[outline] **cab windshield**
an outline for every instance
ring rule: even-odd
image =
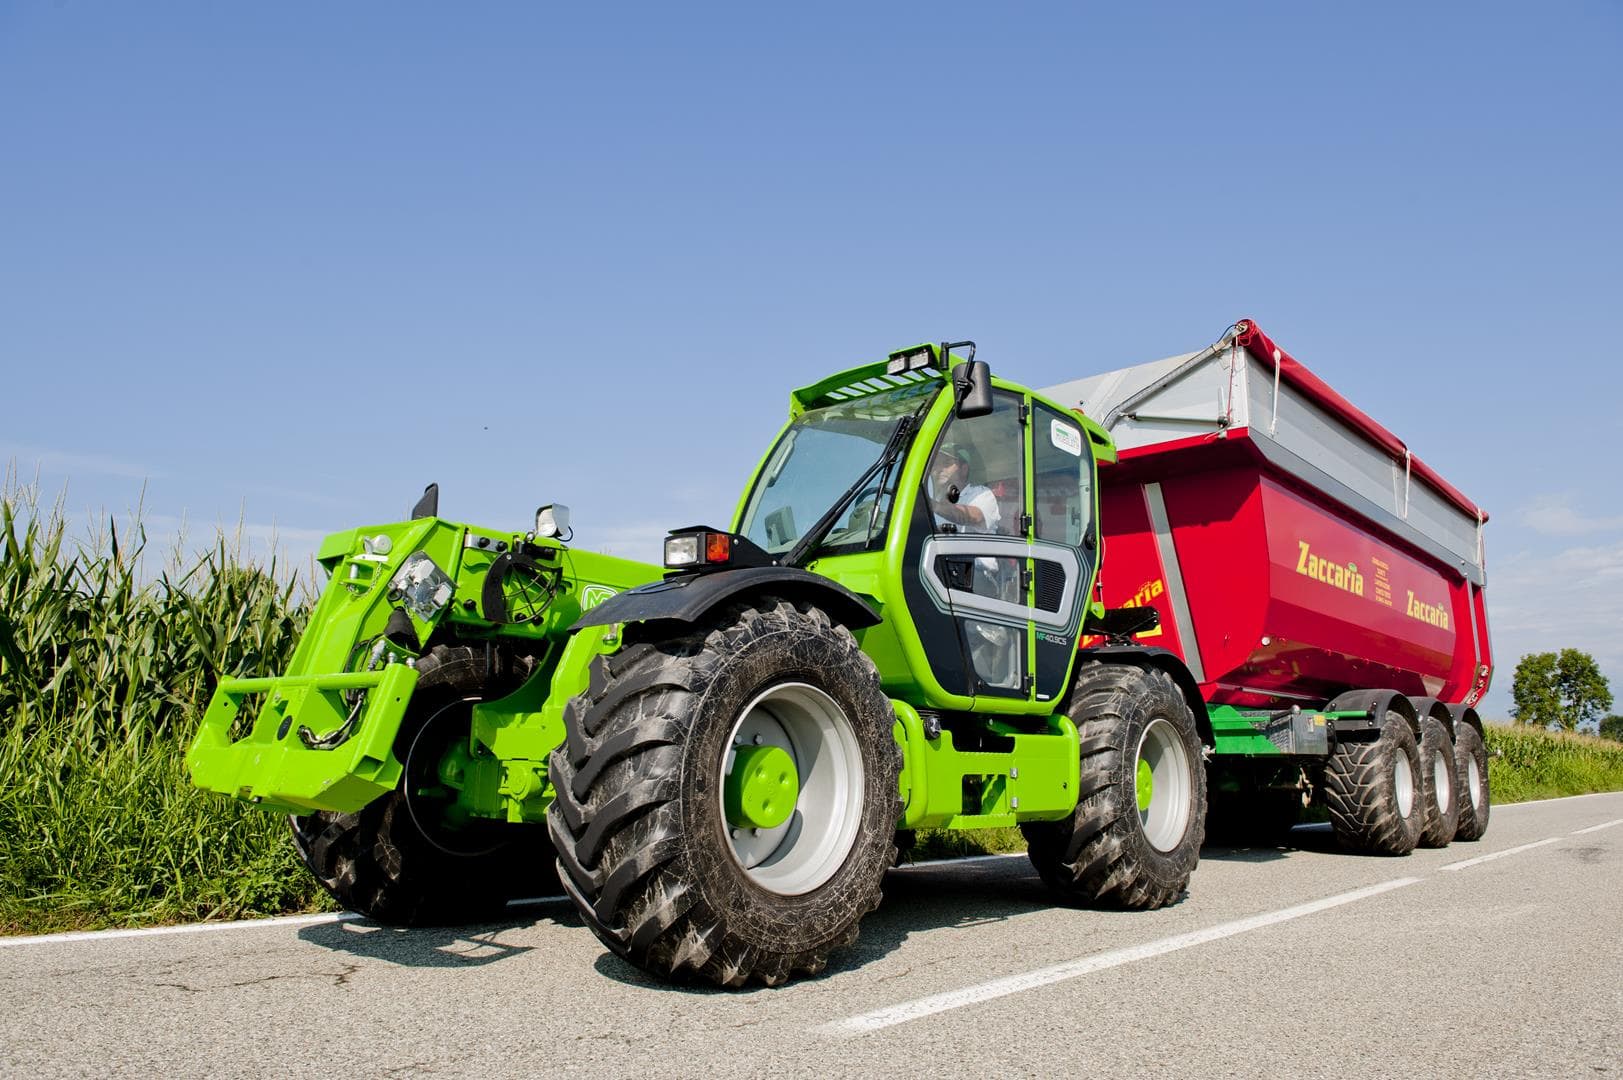
[[[785,554],[876,461],[902,419],[918,411],[940,388],[940,382],[929,380],[892,390],[838,403],[807,412],[795,420],[773,448],[749,496],[739,531],[772,554]],[[895,476],[906,455],[898,455],[894,465],[875,477],[854,498],[817,547],[820,554],[862,551],[882,540],[891,507]]]

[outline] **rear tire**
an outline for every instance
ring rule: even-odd
[[[289,818],[295,849],[303,864],[343,907],[383,924],[401,926],[457,925],[500,918],[508,899],[556,893],[556,862],[543,827],[481,820],[453,830],[437,819],[434,806],[411,793],[430,782],[450,739],[466,737],[472,705],[482,699],[487,671],[483,653],[464,646],[441,646],[430,651],[420,660],[417,686],[394,748],[405,769],[397,788],[354,813],[319,812]]]
[[[1454,752],[1458,782],[1458,821],[1454,839],[1461,841],[1477,841],[1484,836],[1488,827],[1491,801],[1487,752],[1481,734],[1470,724],[1461,723],[1456,725]]]
[[[1411,853],[1420,837],[1425,815],[1420,780],[1420,762],[1417,741],[1409,722],[1400,712],[1387,711],[1378,739],[1367,742],[1339,741],[1324,770],[1323,793],[1334,833],[1342,847],[1351,851],[1396,856]]]
[[[1128,909],[1152,909],[1175,902],[1184,894],[1199,859],[1206,805],[1206,779],[1198,733],[1190,707],[1171,677],[1162,670],[1129,665],[1083,662],[1064,709],[1079,729],[1081,762],[1078,806],[1068,819],[1022,825],[1030,860],[1047,885],[1067,901]]]
[[[1421,720],[1421,738],[1419,743],[1420,775],[1425,811],[1425,823],[1417,846],[1431,848],[1445,848],[1455,836],[1460,813],[1459,788],[1454,745],[1443,723],[1435,717],[1427,716]]]
[[[548,816],[565,887],[587,924],[613,952],[657,976],[740,986],[753,979],[769,985],[824,969],[833,950],[855,943],[860,919],[879,904],[881,878],[894,861],[900,755],[892,734],[895,719],[874,666],[850,634],[818,608],[765,599],[754,606],[734,608],[678,638],[626,645],[618,654],[594,659],[588,689],[565,708],[567,739],[550,757],[556,797]],[[792,759],[799,791],[785,821],[772,827],[738,826],[723,799],[742,746],[776,746]]]

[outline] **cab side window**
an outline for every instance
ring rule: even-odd
[[[1023,430],[1019,420],[1020,398],[1002,391],[994,394],[994,411],[986,416],[950,422],[935,447],[924,483],[933,512],[936,532],[987,533],[1009,536],[1023,535],[1021,524],[1024,511],[1024,477]]]
[[[1090,458],[1085,434],[1076,422],[1039,403],[1034,409],[1033,454],[1035,528],[1036,539],[1079,548],[1091,517],[1092,503]]]

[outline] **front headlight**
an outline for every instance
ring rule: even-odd
[[[667,537],[664,543],[664,564],[668,569],[695,565],[700,562],[702,533],[689,533]]]

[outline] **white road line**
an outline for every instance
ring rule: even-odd
[[[1623,824],[1623,819],[1616,819],[1575,831],[1569,835],[1580,835],[1595,832],[1621,824]]]
[[[1494,813],[1561,802],[1602,797],[1610,795],[1618,795],[1620,792],[1595,792],[1578,795],[1543,799],[1536,799],[1513,803],[1494,803],[1491,808]]]
[[[1091,974],[1099,971],[1166,954],[1317,913],[1416,883],[1422,879],[1408,876],[1315,901],[1142,944],[1114,950],[961,989],[938,994],[826,1024],[815,1030],[831,1035],[850,1036],[890,1027],[920,1018]]]
[[[1457,871],[1499,859],[1511,855],[1543,846],[1560,842],[1565,837],[1553,837],[1506,849],[1470,859],[1441,866],[1438,870],[1444,872]]]
[[[229,930],[308,926],[345,922],[363,919],[362,915],[352,912],[341,912],[188,924],[143,928],[117,929],[12,937],[0,936],[0,948],[40,944],[57,944],[155,936],[163,936]],[[567,900],[567,896],[561,895],[516,899],[508,902],[508,908],[523,908],[559,903]]]
[[[0,937],[0,948],[39,944],[58,944],[76,942],[184,934],[239,929],[315,925],[348,921],[362,918],[356,913],[344,912],[320,914],[142,928],[76,932],[18,937]]]

